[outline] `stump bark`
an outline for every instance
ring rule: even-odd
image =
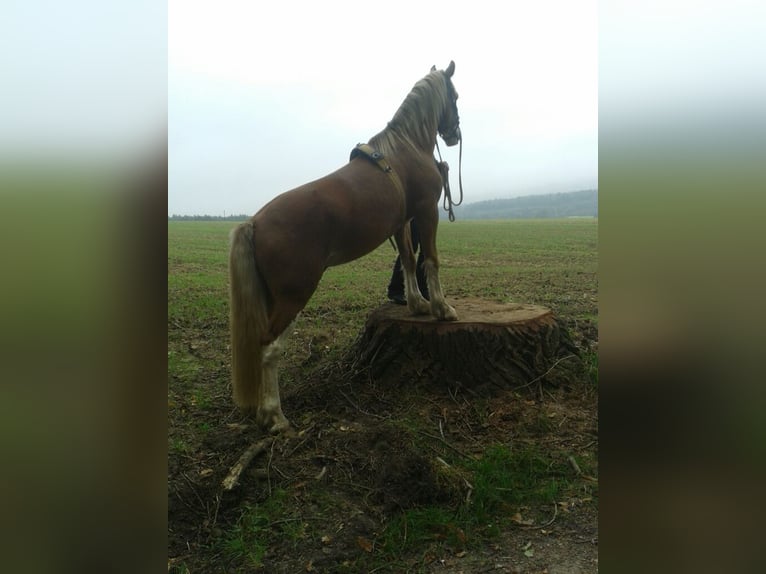
[[[454,322],[437,321],[432,316],[411,316],[405,306],[388,303],[373,311],[367,319],[364,331],[352,349],[352,363],[357,373],[364,371],[375,379],[410,381],[424,378],[471,389],[528,387],[535,382],[559,383],[569,379],[582,369],[579,353],[563,323],[548,308],[529,304],[504,304],[476,299],[455,299],[453,303],[461,319]]]

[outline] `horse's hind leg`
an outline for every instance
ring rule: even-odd
[[[289,433],[292,429],[290,424],[282,412],[278,380],[278,366],[282,353],[284,343],[290,331],[293,322],[308,300],[313,291],[305,287],[300,297],[288,298],[283,296],[276,299],[273,303],[269,314],[268,329],[271,341],[266,344],[262,355],[263,377],[262,393],[259,399],[258,406],[255,417],[258,425],[262,428],[272,433]],[[284,289],[283,284],[279,287]]]
[[[422,295],[419,289],[416,276],[416,261],[412,245],[409,222],[407,223],[395,235],[395,240],[399,251],[401,264],[403,271],[404,277],[406,298],[409,311],[414,315],[428,314],[431,308],[429,303]]]
[[[430,311],[433,316],[440,320],[452,321],[458,319],[455,309],[447,303],[443,294],[439,276],[439,261],[436,246],[436,234],[438,223],[438,205],[433,203],[433,208],[419,218],[416,215],[416,221],[420,232],[421,248],[425,256],[424,265],[426,273],[430,302]]]
[[[262,393],[256,414],[256,424],[272,433],[278,433],[290,430],[290,424],[282,412],[278,382],[278,364],[282,351],[283,343],[286,337],[287,328],[277,339],[266,347],[263,352],[263,378]]]

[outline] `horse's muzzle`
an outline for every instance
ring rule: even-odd
[[[454,146],[460,141],[461,137],[461,132],[459,127],[456,127],[450,134],[446,134],[442,136],[447,146]]]

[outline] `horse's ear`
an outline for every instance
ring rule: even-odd
[[[436,70],[436,66],[434,65],[433,64],[430,71],[432,72]]]
[[[451,77],[454,73],[455,69],[455,65],[454,61],[450,61],[449,65],[445,71],[445,73],[447,77]]]

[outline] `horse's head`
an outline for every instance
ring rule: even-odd
[[[449,147],[458,143],[461,139],[461,135],[457,105],[458,94],[451,80],[455,69],[455,64],[452,60],[448,67],[442,72],[446,83],[448,99],[447,103],[438,124],[438,133]],[[434,65],[432,71],[436,70]]]

